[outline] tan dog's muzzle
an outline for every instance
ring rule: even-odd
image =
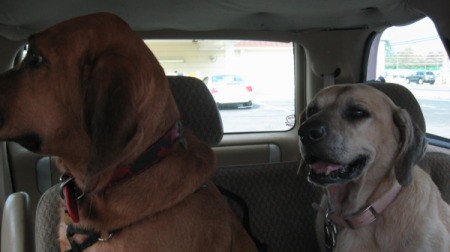
[[[302,125],[300,128],[298,133],[303,144],[310,144],[318,142],[325,137],[326,137],[327,133],[327,124],[323,122],[315,121],[311,122],[309,122]]]
[[[301,152],[305,162],[309,165],[310,170],[308,176],[308,180],[313,183],[319,185],[324,185],[338,183],[343,183],[354,179],[360,175],[368,159],[368,155],[364,154],[359,154],[348,163],[342,161],[342,156],[346,153],[345,140],[340,133],[330,128],[329,124],[323,121],[317,120],[309,120],[301,125],[298,133],[301,141]]]

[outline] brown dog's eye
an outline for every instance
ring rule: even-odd
[[[28,64],[32,67],[37,67],[41,66],[44,62],[44,58],[42,56],[35,52],[30,52],[28,58]]]

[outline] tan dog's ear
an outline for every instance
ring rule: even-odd
[[[86,78],[84,82],[85,96],[85,106],[84,113],[86,130],[91,139],[88,161],[85,180],[86,191],[92,190],[98,181],[98,176],[104,172],[106,168],[114,167],[119,162],[118,157],[123,157],[125,148],[137,131],[137,118],[132,99],[133,86],[137,86],[139,80],[133,79],[136,74],[132,64],[119,55],[109,54],[107,55],[99,56],[93,63],[92,67],[85,67],[89,73],[83,73]]]
[[[427,144],[426,137],[424,133],[412,120],[410,116],[406,110],[402,109],[398,109],[394,112],[393,119],[394,117],[394,122],[398,128],[400,133],[400,141],[401,145],[398,151],[397,158],[395,164],[395,174],[398,181],[403,187],[410,184],[412,180],[412,171],[413,167],[417,164],[424,155]]]

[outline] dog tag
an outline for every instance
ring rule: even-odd
[[[324,226],[325,238],[325,246],[328,251],[332,251],[336,244],[337,229],[336,225],[329,219],[329,215],[328,211],[325,215],[325,222]]]

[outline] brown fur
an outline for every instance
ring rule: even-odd
[[[213,151],[187,130],[184,134],[187,142],[187,150],[180,145],[172,154],[145,171],[113,186],[106,187],[118,167],[131,164],[143,152],[173,126],[180,116],[162,68],[154,56],[140,38],[119,18],[110,14],[101,13],[71,19],[30,37],[28,54],[24,62],[0,76],[0,139],[17,141],[35,152],[59,157],[58,166],[62,172],[69,172],[75,179],[76,183],[87,195],[79,201],[80,221],[76,226],[95,230],[105,234],[109,231],[119,229],[108,242],[98,242],[85,251],[256,251],[254,244],[235,218],[222,196],[209,180],[214,171],[215,161]],[[69,249],[65,234],[66,224],[71,221],[63,212],[59,227],[61,250]],[[75,240],[84,240],[83,235],[76,235]],[[205,189],[198,189],[205,184],[209,186]]]
[[[325,193],[321,204],[323,208],[329,207],[345,216],[350,216],[371,203],[390,188],[396,180],[403,186],[396,198],[382,213],[374,223],[357,229],[339,228],[335,251],[450,251],[450,207],[442,199],[439,191],[428,174],[416,165],[424,153],[426,142],[424,133],[415,126],[406,110],[399,108],[384,94],[372,87],[364,85],[335,85],[319,92],[302,115],[300,132],[306,132],[313,123],[326,123],[326,135],[312,144],[304,140],[299,142],[303,158],[309,162],[312,153],[322,160],[340,164],[347,164],[360,155],[367,155],[368,159],[360,175],[344,183],[326,184],[317,184],[324,188]],[[324,245],[324,215],[319,212],[316,223],[317,233],[322,250]],[[351,117],[355,108],[364,110],[370,115],[359,118]]]

